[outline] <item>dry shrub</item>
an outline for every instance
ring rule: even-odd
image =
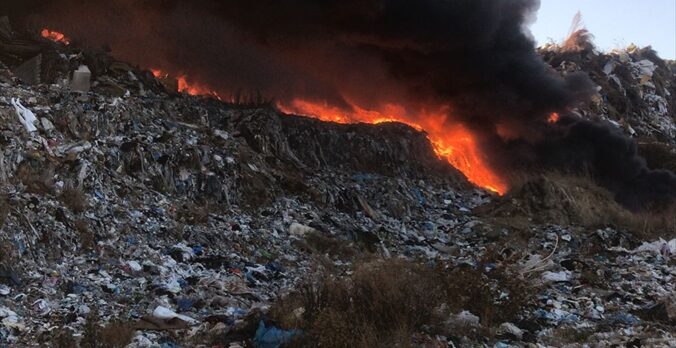
[[[118,322],[113,322],[100,329],[99,336],[102,348],[120,348],[125,347],[134,339],[135,331],[130,324]]]
[[[639,237],[652,238],[659,236],[673,236],[676,230],[676,213],[673,209],[656,212],[632,213],[615,201],[612,193],[596,184],[589,176],[575,176],[551,172],[522,178],[506,196],[490,204],[478,208],[476,213],[488,217],[494,218],[501,222],[526,218],[534,222],[543,224],[576,225],[591,228],[613,227],[629,231]]]
[[[293,346],[362,347],[404,347],[415,346],[411,338],[417,333],[469,335],[467,332],[449,332],[446,321],[451,313],[469,310],[478,315],[485,328],[506,321],[515,320],[528,302],[527,294],[531,294],[520,281],[497,270],[486,272],[483,267],[473,268],[449,268],[443,265],[433,267],[420,263],[402,260],[378,260],[358,264],[351,277],[343,278],[321,271],[299,287],[298,291],[280,300],[271,310],[270,315],[284,327],[303,329],[306,334],[300,342],[296,342]],[[500,295],[505,292],[509,294],[508,298],[500,300]],[[439,308],[447,308],[440,312]]]
[[[562,52],[573,53],[582,52],[586,50],[590,50],[594,48],[592,41],[594,36],[585,28],[581,28],[570,33],[570,34],[563,42],[560,47]]]
[[[84,212],[87,207],[87,198],[83,191],[76,187],[70,186],[66,186],[63,190],[59,197],[63,204],[70,209],[73,213],[80,213]]]
[[[551,333],[543,338],[544,342],[549,346],[561,346],[581,344],[589,344],[595,332],[593,329],[581,327],[569,327],[564,326],[553,329]]]
[[[85,324],[83,336],[80,342],[80,347],[85,348],[121,348],[127,346],[133,339],[135,332],[131,325],[118,322],[113,322],[101,327],[99,314],[97,309],[92,309],[88,316]]]
[[[10,206],[9,197],[7,194],[0,194],[0,230],[4,226],[6,219],[9,214],[10,210]]]
[[[325,254],[343,259],[352,259],[356,252],[354,247],[349,242],[332,237],[327,236],[318,231],[314,231],[307,234],[302,241],[298,241],[296,246],[302,249],[306,249],[318,254],[325,255]]]
[[[267,109],[272,108],[274,104],[274,100],[269,98],[264,97],[262,93],[258,91],[239,91],[231,95],[225,102],[231,107],[237,109],[257,109],[255,108]]]
[[[676,206],[672,206],[671,208],[661,212],[626,213],[619,217],[617,225],[631,232],[637,237],[643,240],[662,238],[669,240],[676,237]]]
[[[649,168],[654,169],[665,169],[676,173],[676,148],[667,144],[657,143],[639,143],[638,149],[640,154],[646,161]]]
[[[196,204],[184,205],[178,210],[177,215],[178,220],[186,224],[190,225],[194,225],[207,224],[209,220],[209,215],[213,209],[209,203],[204,203],[202,204]]]
[[[75,229],[78,233],[81,244],[83,249],[88,250],[93,250],[96,244],[96,238],[94,233],[90,230],[88,221],[85,219],[79,219],[75,221],[74,226]]]
[[[77,342],[70,331],[68,329],[62,328],[52,334],[51,341],[51,346],[55,348],[68,348],[77,347]]]
[[[604,225],[610,222],[620,212],[624,210],[613,198],[611,193],[595,184],[589,177],[579,176],[569,176],[557,173],[547,173],[522,178],[506,196],[492,204],[480,208],[478,212],[495,217],[503,217],[526,216],[532,218],[536,223],[579,224],[586,226]]]
[[[46,167],[44,164],[37,161],[24,161],[19,166],[15,175],[26,188],[27,192],[38,194],[46,194],[52,192],[54,188],[54,167],[50,165]]]

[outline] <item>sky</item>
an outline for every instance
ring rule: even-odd
[[[581,12],[584,25],[594,36],[594,43],[601,50],[611,50],[615,48],[623,48],[633,43],[641,47],[651,45],[663,59],[676,59],[676,0],[541,0],[541,6],[537,16],[537,21],[530,27],[539,45],[546,43],[552,39],[556,42],[561,42],[569,32],[573,18],[577,12]]]

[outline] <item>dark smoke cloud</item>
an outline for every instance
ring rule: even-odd
[[[649,170],[644,159],[639,156],[635,142],[621,133],[618,129],[610,128],[604,125],[571,117],[564,117],[556,130],[552,131],[546,141],[538,143],[537,149],[539,153],[540,165],[557,168],[563,171],[583,170],[589,173],[599,182],[616,194],[616,199],[625,206],[635,211],[651,209],[660,210],[669,207],[676,195],[676,175],[668,170]]]
[[[624,203],[632,207],[653,201],[668,202],[674,194],[676,180],[671,173],[649,171],[638,156],[632,142],[599,125],[578,120],[552,127],[542,121],[553,111],[565,113],[593,94],[593,86],[586,76],[574,73],[563,79],[537,56],[532,38],[525,28],[539,6],[539,0],[202,0],[116,0],[83,2],[74,0],[16,0],[3,5],[15,15],[23,15],[92,45],[109,44],[116,56],[149,67],[155,67],[177,74],[185,74],[225,94],[238,90],[257,91],[287,103],[295,97],[325,102],[338,107],[349,108],[348,100],[365,108],[378,109],[389,102],[403,105],[412,114],[450,104],[453,122],[462,122],[478,136],[493,165],[504,172],[540,166],[590,171]],[[509,129],[509,140],[499,131]]]

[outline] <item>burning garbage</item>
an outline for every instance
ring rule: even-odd
[[[594,345],[667,345],[674,340],[672,326],[674,231],[674,176],[667,165],[674,159],[674,67],[646,47],[599,53],[582,30],[564,43],[536,49],[523,30],[524,18],[538,7],[536,1],[305,2],[290,4],[237,0],[225,5],[209,0],[185,3],[117,1],[12,6],[13,17],[0,19],[0,257],[0,345],[86,346],[92,342],[126,347],[215,345],[226,347],[343,345],[352,346],[567,345],[584,341]],[[126,23],[109,31],[103,24],[112,12]],[[79,21],[70,20],[76,4]]]

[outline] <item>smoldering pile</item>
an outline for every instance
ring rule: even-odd
[[[515,215],[482,218],[472,211],[497,197],[467,184],[455,170],[436,157],[425,134],[401,124],[339,125],[280,114],[268,105],[252,103],[232,104],[167,91],[151,73],[115,59],[101,51],[81,50],[75,42],[66,47],[40,38],[38,29],[24,37],[1,22],[0,26],[0,55],[11,69],[0,69],[1,179],[0,214],[0,344],[69,346],[127,345],[131,347],[218,344],[234,348],[253,346],[268,338],[275,344],[299,331],[267,320],[266,308],[287,292],[299,288],[305,278],[316,280],[314,269],[326,265],[338,279],[352,273],[360,258],[408,259],[425,269],[433,265],[447,265],[447,274],[473,276],[468,283],[458,282],[464,294],[480,294],[486,300],[443,303],[434,314],[442,319],[433,326],[413,327],[411,336],[379,335],[392,341],[434,346],[456,344],[535,344],[561,346],[583,338],[598,345],[667,344],[672,341],[670,298],[675,291],[671,276],[675,241],[642,242],[670,236],[661,224],[658,235],[637,234],[618,224],[590,225],[548,213],[577,199],[605,199],[605,194],[576,194],[584,185],[548,185],[544,196],[534,184],[522,191],[543,200],[527,206],[526,213],[542,215],[543,220],[524,218],[521,226],[507,219]],[[92,75],[89,93],[74,91],[74,71],[87,76],[85,64]],[[284,318],[303,316],[306,307],[293,307],[281,313]],[[346,331],[327,330],[314,333],[325,342]],[[38,50],[42,55],[41,63],[24,66]],[[346,321],[339,315],[331,324],[343,329]],[[43,81],[33,84],[21,80],[39,75]],[[385,303],[388,312],[407,302]],[[482,336],[486,330],[499,333],[495,338]],[[525,289],[519,302],[514,289]],[[394,269],[387,273],[406,280]],[[542,214],[542,204],[551,211]]]
[[[225,95],[241,90],[256,91],[287,104],[299,98],[327,104],[349,112],[355,107],[370,110],[381,110],[388,105],[401,105],[412,122],[430,110],[446,110],[448,124],[464,124],[478,139],[484,156],[500,175],[508,178],[519,172],[551,168],[574,172],[587,171],[617,196],[618,201],[631,208],[670,205],[675,194],[676,178],[672,173],[650,171],[637,154],[632,142],[600,125],[582,120],[569,111],[590,101],[597,92],[585,73],[571,72],[562,77],[553,72],[537,53],[526,27],[540,5],[538,0],[375,1],[296,1],[289,3],[274,1],[135,1],[121,0],[83,3],[69,0],[53,2],[35,0],[24,5],[8,5],[16,14],[28,9],[29,19],[59,29],[91,45],[109,44],[116,56],[205,84]],[[545,122],[552,112],[569,115],[566,122],[553,126]]]

